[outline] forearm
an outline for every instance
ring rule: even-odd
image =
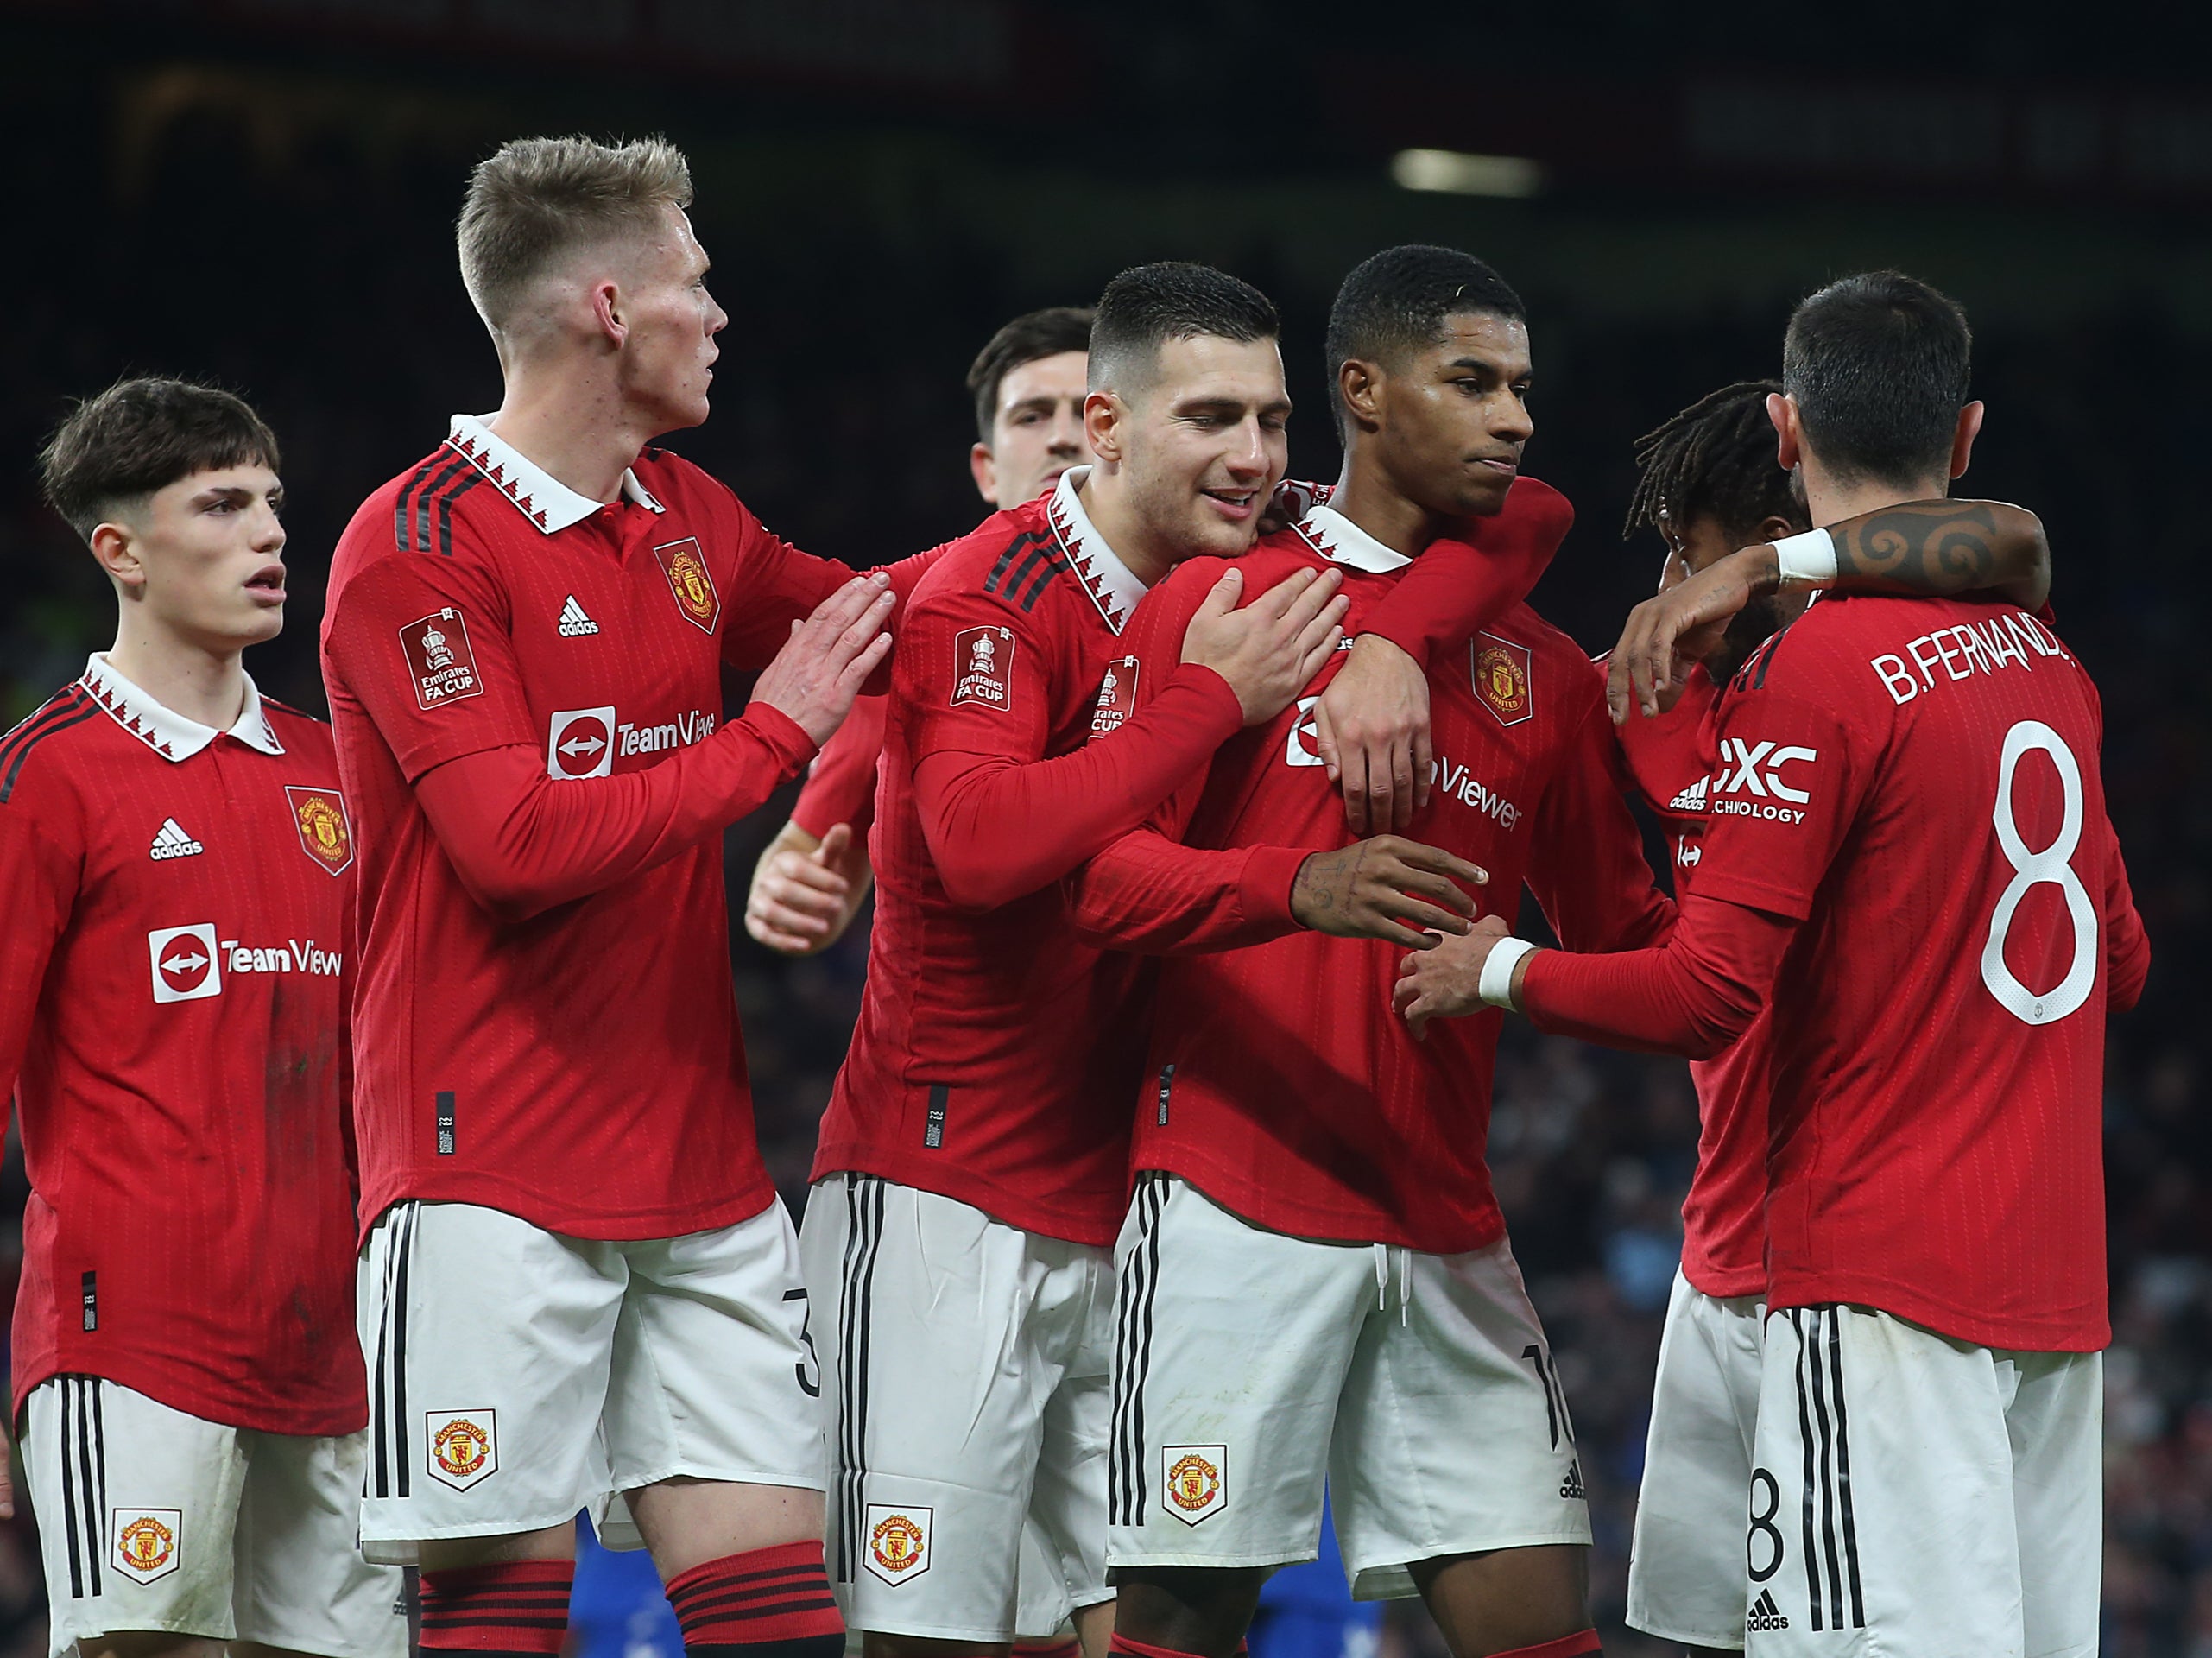
[[[1147,817],[1241,725],[1242,709],[1224,680],[1210,670],[1186,665],[1122,729],[1069,755],[1024,763],[1009,756],[942,752],[924,756],[915,768],[916,802],[939,876],[954,902],[976,909],[989,909],[1051,884]]]
[[[1826,528],[1833,548],[1834,574],[1808,584],[1854,592],[1950,595],[1978,592],[1994,593],[2032,611],[2041,609],[2048,596],[2051,573],[2049,550],[2040,521],[2032,511],[2000,502],[1938,499],[1883,507]],[[1746,560],[1747,585],[1754,595],[1774,592],[1782,581],[1773,544],[1760,544],[1735,555]]]
[[[1524,959],[1516,971],[1515,1003],[1540,1030],[1621,1047],[1703,1060],[1720,1054],[1751,1026],[1766,1003],[1795,924],[1785,918],[1716,900],[1700,901],[1693,893],[1684,904],[1680,922],[1665,946],[1606,956],[1543,950]]]
[[[755,703],[743,718],[649,769],[597,779],[557,780],[547,776],[538,751],[517,746],[489,750],[439,765],[417,782],[416,793],[444,851],[471,897],[498,920],[513,923],[618,883],[683,851],[757,807],[809,757],[812,746],[798,726],[772,708]]]
[[[1205,953],[1261,943],[1300,929],[1291,907],[1291,889],[1308,854],[1304,849],[1263,847],[1213,851],[1187,847],[1148,827],[1122,836],[1077,870],[1065,886],[1076,932],[1092,946],[1144,954],[1178,955]]]
[[[1425,670],[1444,651],[1455,649],[1523,601],[1540,577],[1573,520],[1564,497],[1531,478],[1518,483],[1498,518],[1464,524],[1428,547],[1368,616],[1362,632],[1387,639],[1408,653]]]

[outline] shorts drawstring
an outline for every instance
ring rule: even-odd
[[[1378,1310],[1387,1312],[1389,1280],[1389,1257],[1392,1246],[1378,1243],[1371,1246],[1378,1290]],[[1408,1247],[1398,1246],[1401,1328],[1409,1326],[1411,1290],[1410,1270],[1412,1250]]]

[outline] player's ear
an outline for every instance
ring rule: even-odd
[[[1791,521],[1778,515],[1769,515],[1762,520],[1757,527],[1754,544],[1760,542],[1770,543],[1779,541],[1798,532],[1798,526]]]
[[[1784,471],[1794,471],[1801,462],[1801,440],[1798,410],[1793,400],[1783,394],[1768,394],[1766,400],[1766,411],[1778,435],[1778,463]]]
[[[999,506],[994,455],[989,445],[978,441],[971,446],[970,459],[971,476],[979,492],[985,502],[994,507]]]
[[[1117,465],[1126,458],[1121,438],[1128,413],[1115,393],[1096,389],[1087,394],[1082,408],[1087,444],[1103,464]]]
[[[1374,429],[1381,424],[1381,407],[1384,398],[1384,372],[1379,364],[1355,358],[1345,361],[1338,367],[1338,392],[1343,403],[1362,429]]]
[[[1949,467],[1949,477],[1955,479],[1964,475],[1969,465],[1972,447],[1981,427],[1986,406],[1978,399],[1963,406],[1960,412],[1955,433]]]
[[[92,555],[110,578],[128,592],[142,591],[148,578],[135,533],[125,524],[104,521],[95,527],[88,539]]]
[[[625,313],[625,299],[617,283],[610,277],[592,283],[586,294],[591,308],[594,332],[618,347],[625,342],[629,330]]]

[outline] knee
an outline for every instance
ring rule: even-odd
[[[1122,1640],[1196,1658],[1231,1658],[1250,1623],[1268,1572],[1267,1568],[1124,1568],[1118,1573],[1115,1634]]]

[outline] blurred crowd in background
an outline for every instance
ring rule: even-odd
[[[1975,387],[1990,414],[1965,491],[2019,501],[2042,514],[2056,554],[2058,631],[2095,674],[2107,707],[2106,782],[2157,957],[2143,1007],[2114,1022],[2106,1104],[2115,1343],[2108,1367],[2107,1652],[2116,1658],[2212,1658],[2212,1128],[2203,1110],[2212,778],[2197,648],[2212,535],[2197,497],[2212,433],[2212,324],[2173,297],[2203,265],[2203,243],[2114,211],[1856,201],[1824,216],[1730,199],[1488,202],[1396,195],[1381,176],[1251,179],[1232,212],[1204,212],[1204,168],[1117,180],[1087,206],[1079,169],[1016,166],[1003,137],[812,128],[787,141],[762,116],[733,128],[698,93],[666,110],[617,81],[601,116],[575,76],[541,98],[464,78],[398,94],[390,73],[192,54],[116,64],[95,39],[44,27],[35,54],[0,50],[0,138],[18,242],[0,418],[0,728],[27,712],[110,640],[107,585],[36,493],[33,458],[66,402],[134,370],[209,377],[246,395],[279,433],[290,508],[288,631],[247,664],[273,694],[320,710],[314,644],[329,548],[357,502],[441,434],[449,414],[496,406],[497,369],[456,276],[450,227],[470,160],[529,127],[665,130],[692,150],[716,295],[731,313],[710,425],[673,439],[797,544],[865,566],[948,539],[980,516],[963,460],[973,428],[961,377],[974,350],[1008,315],[1043,303],[1087,303],[1118,267],[1160,256],[1210,259],[1266,288],[1284,308],[1296,474],[1335,475],[1318,339],[1336,276],[1387,240],[1446,240],[1493,259],[1530,302],[1538,377],[1528,470],[1568,491],[1581,517],[1534,604],[1596,652],[1659,571],[1657,539],[1620,540],[1634,436],[1718,383],[1778,372],[1781,324],[1797,296],[1842,270],[1895,262],[1954,292],[1976,321]],[[1535,1038],[1516,1028],[1502,1058],[1489,1150],[1518,1254],[1560,1358],[1599,1528],[1594,1591],[1610,1653],[1655,1652],[1617,1627],[1650,1383],[1696,1136],[1696,1103],[1684,1067]],[[786,962],[732,932],[761,1131],[770,1167],[794,1206],[864,978],[866,923],[821,959]],[[0,1535],[0,1658],[44,1650],[35,1544],[22,1519]],[[730,832],[732,909],[787,798]],[[1391,1617],[1385,1642],[1404,1655],[1443,1651],[1419,1611]],[[2090,281],[2075,256],[2086,241],[2133,265]],[[25,1190],[11,1145],[0,1210],[16,1215]],[[2042,256],[2072,274],[2041,287],[2021,266]]]

